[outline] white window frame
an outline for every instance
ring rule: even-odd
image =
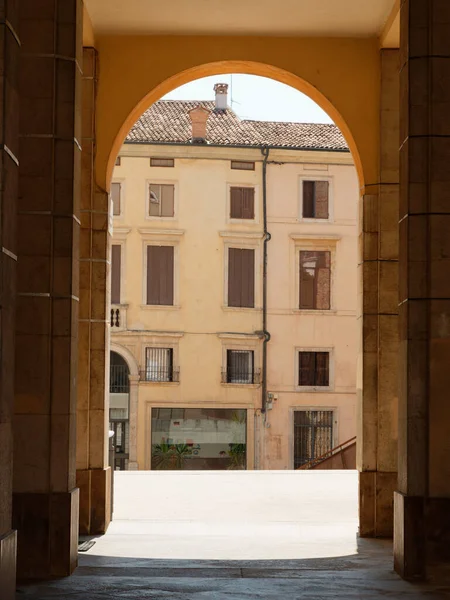
[[[178,221],[179,199],[179,184],[178,180],[170,179],[163,179],[156,177],[152,177],[145,180],[145,220],[161,222],[166,221]],[[154,216],[150,216],[149,212],[150,210],[150,185],[174,185],[174,214],[172,217]],[[151,167],[154,168],[168,168],[166,167]]]
[[[125,212],[126,190],[126,182],[125,178],[113,177],[111,183],[117,183],[121,185],[120,192],[120,215],[113,215],[113,203],[112,199],[111,190],[108,196],[109,204],[109,211],[113,219],[113,223],[119,221],[123,221]]]
[[[263,234],[259,232],[258,233],[234,232],[222,232],[218,234],[224,239],[223,248],[224,257],[223,258],[224,269],[223,282],[223,309],[229,311],[250,311],[261,310],[262,296],[261,284],[262,280],[262,244]],[[232,307],[228,306],[228,285],[229,263],[229,248],[248,249],[254,250],[255,254],[255,284],[254,307]]]
[[[141,235],[143,247],[142,296],[142,300],[141,309],[146,310],[176,310],[180,309],[180,291],[179,287],[180,271],[180,243],[181,239],[184,234],[184,230],[149,230],[140,228],[138,230]],[[174,294],[173,305],[147,305],[147,246],[174,246]]]
[[[290,252],[291,256],[291,260],[294,270],[290,279],[290,301],[291,309],[294,313],[311,314],[321,314],[328,315],[336,312],[335,299],[335,287],[336,267],[337,245],[342,236],[334,235],[325,236],[318,234],[290,234],[291,244]],[[316,252],[326,251],[330,252],[330,309],[303,309],[299,307],[300,277],[300,251],[318,251]]]
[[[295,358],[294,365],[295,363],[294,382],[295,390],[301,392],[314,392],[319,393],[323,392],[325,393],[334,391],[335,359],[335,351],[334,347],[319,347],[295,346]],[[299,352],[329,352],[329,386],[299,386]]]
[[[260,199],[259,186],[258,184],[246,182],[246,183],[237,181],[235,182],[227,182],[226,217],[226,222],[230,224],[259,224],[260,220]],[[254,219],[239,219],[231,218],[231,188],[233,187],[254,188]]]
[[[303,174],[299,176],[299,204],[298,221],[308,223],[308,222],[317,223],[330,223],[334,222],[334,177],[329,175],[325,176],[314,173],[309,174]],[[303,217],[303,181],[326,181],[329,183],[328,208],[328,219]]]
[[[244,335],[223,333],[219,333],[218,336],[222,344],[222,372],[227,369],[227,350],[248,351],[253,351],[253,371],[261,371],[261,365],[262,359],[261,355],[262,341],[257,335]],[[249,388],[257,388],[261,385],[258,383],[240,383],[222,382],[222,386],[240,387]]]

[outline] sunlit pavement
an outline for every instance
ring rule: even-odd
[[[296,472],[278,471],[166,472],[115,472],[114,520],[106,535],[96,539],[91,550],[80,554],[79,567],[72,578],[34,586],[20,586],[18,598],[28,597],[42,600],[62,598],[104,600],[111,598],[188,600],[196,598],[203,600],[279,599],[282,595],[293,599],[352,598],[370,599],[387,597],[405,599],[450,597],[449,589],[412,585],[399,579],[392,571],[391,543],[387,541],[359,540],[357,536],[357,473],[353,471],[318,471]]]

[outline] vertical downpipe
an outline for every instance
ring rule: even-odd
[[[262,175],[263,207],[263,224],[264,230],[263,253],[263,287],[262,310],[262,330],[264,335],[262,357],[262,384],[261,413],[265,414],[266,410],[267,394],[267,344],[270,340],[270,335],[267,329],[267,246],[271,236],[267,229],[267,163],[269,155],[269,148],[263,145],[261,152],[263,156]]]

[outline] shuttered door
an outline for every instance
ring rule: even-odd
[[[299,307],[302,309],[307,309],[330,310],[330,293],[331,275],[330,271],[331,255],[329,251],[321,251],[317,252],[309,251],[300,251],[300,291]]]
[[[320,219],[328,219],[329,213],[329,181],[316,181],[315,184],[315,218]]]
[[[111,304],[120,304],[120,299],[121,267],[121,245],[112,245],[111,250]]]
[[[303,218],[314,218],[315,214],[314,207],[315,185],[315,181],[303,181]]]
[[[254,249],[229,248],[228,273],[228,306],[235,307],[254,307],[255,265]]]
[[[173,305],[174,297],[174,246],[147,246],[147,304],[152,305]]]

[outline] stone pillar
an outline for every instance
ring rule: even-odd
[[[77,484],[80,490],[80,534],[99,534],[105,532],[111,519],[111,476],[108,460],[109,398],[108,392],[109,372],[109,325],[107,321],[109,295],[107,282],[109,273],[108,248],[109,241],[108,222],[108,195],[95,187],[94,176],[95,138],[95,105],[97,82],[97,54],[95,48],[83,48],[82,108],[81,222],[80,243],[80,302],[79,325],[77,410]]]
[[[398,151],[399,129],[399,54],[397,50],[381,50],[381,64],[380,135],[380,170],[379,181],[367,186],[362,201],[362,288],[363,292],[362,365],[361,391],[358,440],[359,444],[358,465],[360,472],[360,535],[370,537],[391,537],[393,532],[393,495],[397,482],[397,444],[398,384],[397,369],[398,347],[398,239],[397,222],[399,199],[399,168]]]
[[[396,571],[407,579],[424,578],[433,563],[450,560],[450,410],[449,394],[450,384],[450,167],[450,4],[445,0],[403,0],[401,7],[401,75],[400,178],[401,184],[399,224],[400,250],[399,456],[398,490],[395,495],[394,560]]]
[[[0,588],[2,597],[6,600],[13,600],[15,596],[16,564],[16,533],[12,528],[12,517],[13,445],[12,426],[14,395],[14,363],[17,247],[16,230],[16,219],[18,184],[18,157],[19,153],[18,124],[18,73],[19,41],[17,33],[18,17],[15,1],[9,0],[0,0],[0,24],[2,47],[0,62],[0,70],[2,74],[0,85],[0,104],[1,108],[0,129],[0,201],[1,220],[0,231],[1,244],[0,263],[1,282],[0,293],[0,349],[1,363],[0,386]]]
[[[56,0],[52,2],[20,0],[21,45],[19,71],[20,144],[19,153],[18,261],[15,382],[13,522],[18,531],[18,578],[38,578],[69,575],[77,566],[78,492],[75,483],[76,370],[78,319],[78,277],[80,150],[80,106],[78,101],[81,81],[81,64],[82,2],[78,0]]]
[[[129,398],[129,455],[128,470],[138,470],[137,453],[137,434],[138,412],[139,375],[129,375],[129,383],[130,387]]]

